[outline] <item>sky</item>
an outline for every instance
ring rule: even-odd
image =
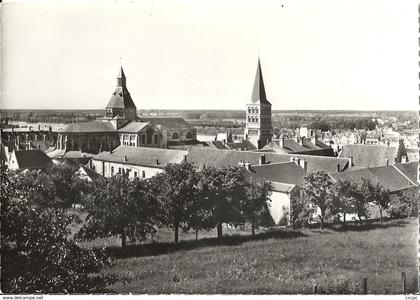
[[[416,1],[362,0],[276,0],[237,0],[95,1],[51,2],[41,1],[7,1],[2,4],[1,61],[2,72],[1,89],[1,107],[25,109],[104,109],[114,89],[119,68],[122,63],[127,79],[127,86],[138,109],[243,109],[250,101],[258,57],[260,57],[267,95],[273,110],[317,109],[384,110],[418,110],[418,5]]]

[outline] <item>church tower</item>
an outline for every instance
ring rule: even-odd
[[[117,129],[134,120],[137,118],[136,111],[136,107],[134,103],[126,86],[126,77],[121,66],[119,73],[117,77],[117,85],[106,107],[105,120],[112,122]]]
[[[258,63],[251,100],[251,103],[246,105],[246,120],[245,139],[249,140],[259,149],[265,146],[272,138],[271,104],[267,99],[264,84],[261,68],[260,60],[258,58]]]

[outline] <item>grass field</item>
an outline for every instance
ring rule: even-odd
[[[167,231],[160,232],[156,242],[129,246],[123,254],[115,247],[116,258],[111,268],[105,271],[119,276],[125,280],[110,287],[115,293],[155,293],[246,294],[310,294],[315,283],[320,293],[360,293],[362,277],[368,277],[368,293],[401,293],[401,270],[407,273],[407,290],[413,293],[417,291],[417,265],[418,223],[416,218],[411,219],[386,221],[382,226],[371,224],[362,230],[353,226],[343,232],[338,225],[321,231],[317,229],[305,229],[297,232],[286,229],[260,233],[253,239],[248,235],[229,235],[222,241],[207,237],[195,241],[194,232],[181,235],[182,242],[177,246],[172,243],[172,234]],[[118,246],[118,239],[110,243]],[[212,231],[206,236],[215,236]]]

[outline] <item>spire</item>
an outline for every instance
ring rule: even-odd
[[[269,103],[267,100],[265,90],[262,72],[261,69],[260,59],[258,57],[258,62],[254,85],[251,99],[253,103],[259,101],[262,103]]]
[[[117,86],[121,87],[125,87],[126,83],[126,78],[122,67],[121,65],[117,78]]]

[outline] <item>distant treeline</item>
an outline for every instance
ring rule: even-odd
[[[324,111],[317,110],[289,111],[283,111],[275,110],[272,117],[273,123],[273,127],[294,129],[298,127],[306,127],[325,131],[329,130],[362,129],[373,130],[377,124],[385,123],[390,126],[397,126],[397,129],[407,129],[416,128],[417,124],[417,111],[344,111],[340,110]],[[164,110],[153,109],[149,110],[138,110],[138,115],[147,116],[174,117],[179,117],[184,118],[197,128],[228,128],[237,129],[242,127],[246,117],[246,110]],[[1,117],[9,120],[18,121],[24,121],[30,123],[66,123],[91,121],[103,117],[105,110],[2,110]]]

